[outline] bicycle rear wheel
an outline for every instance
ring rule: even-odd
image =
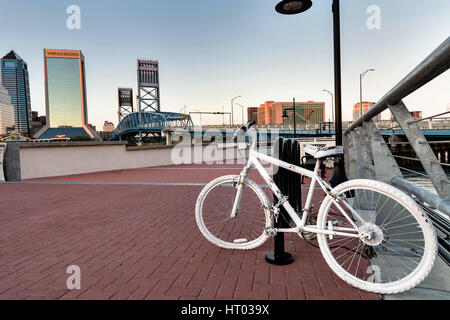
[[[408,290],[420,283],[430,272],[435,260],[437,249],[436,235],[430,220],[416,202],[402,192],[384,183],[370,180],[353,180],[342,184],[334,189],[333,193],[346,199],[345,201],[364,221],[359,220],[343,202],[339,202],[340,206],[351,220],[346,219],[344,215],[328,196],[323,203],[318,216],[318,228],[323,229],[328,229],[360,235],[359,237],[318,235],[319,246],[326,261],[334,272],[346,282],[358,288],[368,291],[385,294],[394,294]]]
[[[239,180],[239,176],[224,176],[214,180],[205,187],[200,194],[197,201],[195,213],[198,226],[203,235],[211,242],[220,247],[228,249],[248,250],[258,247],[264,243],[268,237],[264,230],[271,225],[270,212],[267,208],[269,204],[269,200],[261,188],[254,182],[248,179],[245,180],[243,192],[236,218],[231,217],[232,210],[237,191],[236,187]]]

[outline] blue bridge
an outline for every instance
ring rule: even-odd
[[[135,139],[138,135],[140,140],[142,140],[143,136],[160,135],[163,130],[173,128],[186,128],[194,125],[190,116],[185,114],[165,112],[136,112],[128,115],[120,122],[113,134],[112,140],[126,140]]]

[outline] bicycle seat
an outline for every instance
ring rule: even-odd
[[[312,156],[316,159],[320,159],[330,157],[336,156],[344,154],[344,150],[342,146],[328,147],[320,147],[312,145],[306,145],[304,148],[305,153],[306,153]]]

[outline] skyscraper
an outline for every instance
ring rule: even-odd
[[[363,102],[362,104],[362,108],[361,107],[361,103],[358,103],[354,105],[353,112],[353,121],[359,120],[358,119],[372,108],[375,104],[375,102]],[[379,114],[373,119],[374,121],[375,122],[380,122],[381,120],[381,114]],[[362,109],[362,113],[361,114],[361,109]]]
[[[15,126],[15,130],[23,134],[28,135],[32,126],[31,115],[31,104],[29,82],[28,68],[26,63],[18,54],[13,51],[11,51],[1,59],[1,82],[11,98],[11,102],[14,108]]]
[[[281,102],[267,101],[263,104],[261,104],[257,111],[258,125],[284,124],[288,124],[292,125],[294,121],[294,117],[293,102]],[[296,124],[319,124],[325,121],[325,102],[320,102],[309,101],[305,102],[295,102],[296,112]],[[288,116],[287,118],[282,118],[285,111]]]
[[[44,49],[45,94],[46,98],[46,112],[47,116],[46,127],[36,135],[42,139],[49,139],[59,135],[66,135],[67,137],[84,136],[89,136],[90,138],[99,139],[98,136],[88,123],[86,91],[85,66],[85,60],[81,51],[74,50]]]
[[[14,108],[11,103],[10,100],[11,100],[9,95],[7,91],[2,86],[0,82],[0,134],[6,134],[7,132],[7,128],[13,127],[15,123],[14,122]]]

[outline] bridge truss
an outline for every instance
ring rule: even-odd
[[[146,138],[150,139],[153,137],[160,137],[162,130],[176,128],[185,128],[192,127],[193,123],[191,117],[188,115],[179,113],[163,112],[135,112],[125,117],[119,124],[113,134],[112,140],[132,140],[137,139],[144,142]]]

